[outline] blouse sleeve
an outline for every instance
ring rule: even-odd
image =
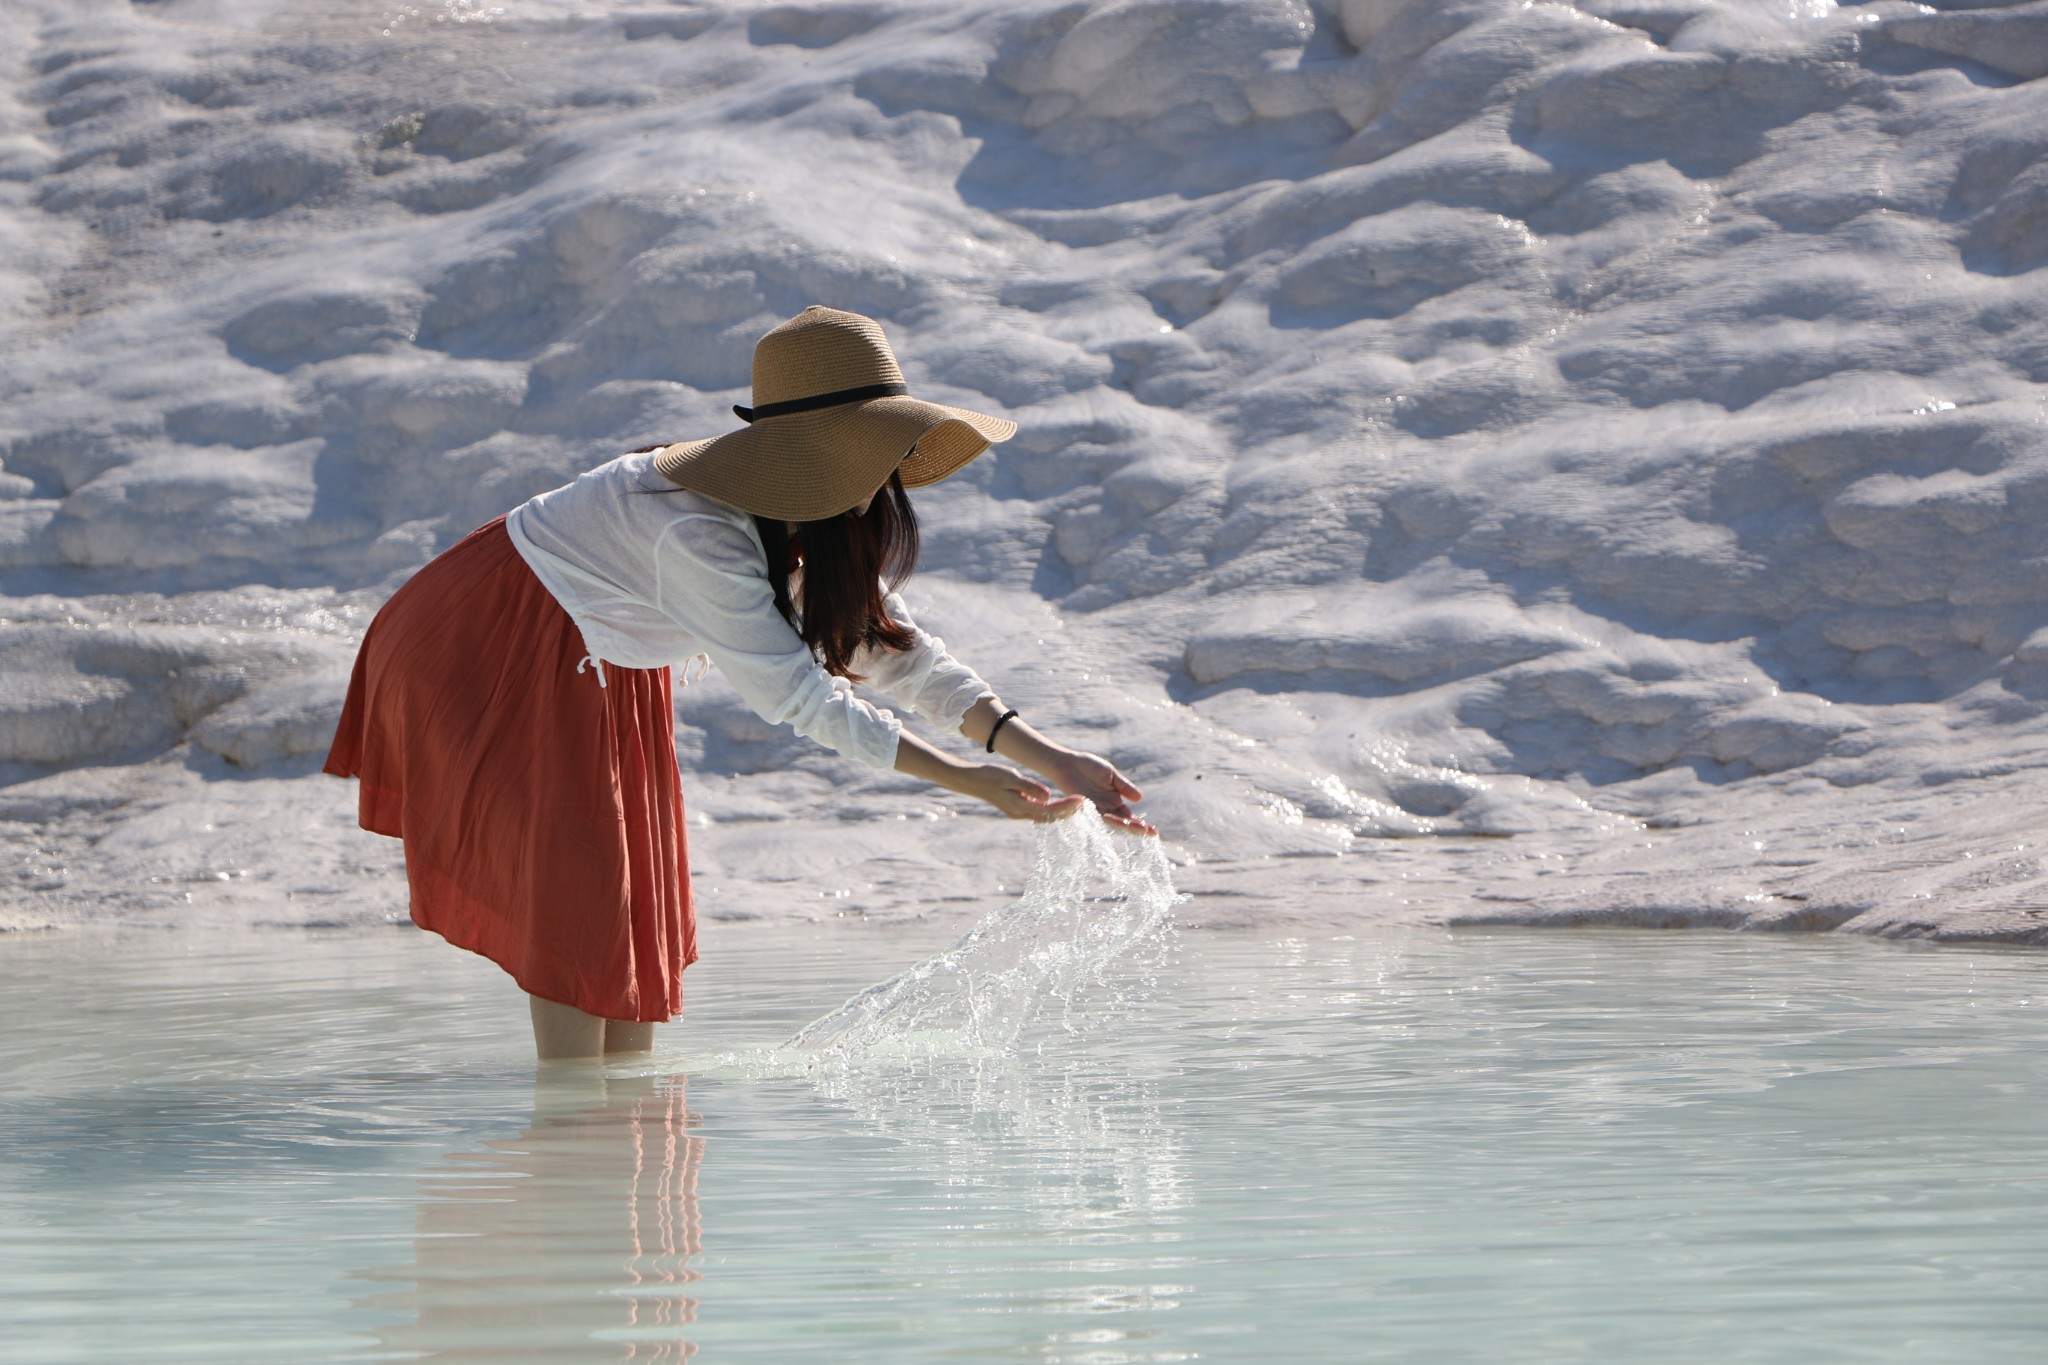
[[[688,515],[670,523],[655,543],[655,607],[692,634],[751,709],[770,723],[790,725],[799,734],[877,769],[893,768],[902,722],[854,695],[850,684],[826,672],[776,608],[761,547],[740,527],[710,515]]]
[[[913,633],[914,645],[902,652],[871,646],[859,650],[851,662],[852,671],[862,675],[867,685],[948,730],[957,729],[966,712],[979,700],[996,694],[972,669],[949,654],[943,640],[920,629],[899,594],[891,592],[884,599],[889,615]]]

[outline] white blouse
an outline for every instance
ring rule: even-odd
[[[700,653],[716,664],[755,713],[880,770],[894,766],[901,721],[856,696],[848,682],[826,672],[775,606],[763,548],[751,515],[704,495],[678,488],[657,472],[649,453],[623,456],[526,502],[508,514],[505,526],[517,551],[578,627],[600,683],[603,662],[634,669],[678,665]],[[946,651],[943,641],[917,628],[898,594],[886,595],[887,610],[916,637],[906,652],[864,648],[851,663],[870,686],[950,730],[991,688]]]

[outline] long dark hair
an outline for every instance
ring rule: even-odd
[[[920,552],[919,527],[901,477],[893,473],[887,485],[877,491],[865,515],[850,511],[827,519],[800,523],[793,535],[783,520],[756,516],[776,606],[828,671],[857,682],[863,679],[850,668],[852,657],[863,647],[878,646],[899,651],[912,647],[915,636],[886,612],[883,582],[894,592],[914,571]],[[801,611],[792,602],[788,579],[801,566]]]

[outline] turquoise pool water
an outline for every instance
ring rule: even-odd
[[[1838,940],[1638,933],[1186,934],[1149,995],[1067,1033],[1035,1028],[1014,1053],[800,1075],[756,1053],[952,936],[949,929],[711,927],[686,1022],[663,1030],[654,1062],[535,1083],[520,1000],[495,969],[415,932],[11,937],[0,952],[0,1362],[396,1360],[1273,1361],[2041,1361],[2048,1353],[2048,1059],[2040,1046],[2045,956]]]

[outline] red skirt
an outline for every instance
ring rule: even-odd
[[[480,528],[421,569],[381,608],[364,637],[325,772],[360,778],[360,824],[367,830],[403,839],[413,921],[497,963],[531,994],[609,1019],[662,1022],[681,1010],[681,971],[697,958],[668,670],[596,665],[579,672],[586,650],[578,628],[518,555],[500,518]]]

